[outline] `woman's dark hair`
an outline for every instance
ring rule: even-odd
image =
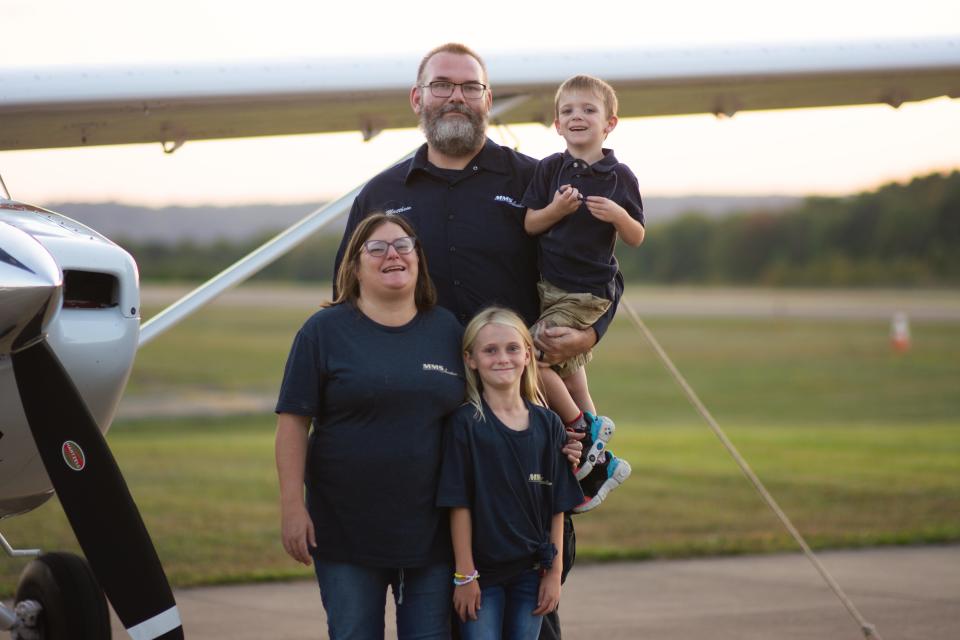
[[[387,223],[397,224],[410,237],[416,237],[414,230],[410,223],[400,215],[377,212],[369,215],[358,224],[349,240],[336,277],[336,297],[331,304],[335,305],[345,302],[355,303],[360,296],[360,285],[358,275],[360,259],[364,244],[377,229]],[[427,310],[436,304],[436,290],[429,276],[425,254],[419,241],[415,243],[415,252],[418,259],[418,275],[414,295],[415,303],[418,310]]]

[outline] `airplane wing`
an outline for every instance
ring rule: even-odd
[[[323,59],[261,63],[79,68],[61,67],[38,69],[0,68],[0,150],[161,142],[169,149],[190,140],[361,130],[366,139],[383,130],[416,126],[407,98],[418,59],[413,57],[362,59]],[[577,73],[591,73],[612,82],[619,94],[621,117],[708,113],[732,115],[737,111],[883,103],[894,105],[942,96],[960,97],[960,38],[852,43],[592,52],[498,54],[486,58],[496,101],[518,96],[517,106],[498,117],[501,123],[552,122],[553,94],[561,81]]]

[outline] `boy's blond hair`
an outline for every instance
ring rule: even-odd
[[[489,324],[498,324],[513,328],[520,334],[522,341],[531,358],[525,367],[521,377],[520,394],[524,399],[536,405],[545,406],[545,402],[540,392],[538,368],[533,356],[534,348],[532,337],[526,325],[515,312],[501,307],[492,306],[482,310],[469,322],[464,332],[463,347],[465,364],[467,401],[476,409],[475,415],[477,419],[484,419],[482,407],[482,381],[479,376],[466,362],[466,355],[471,354],[476,346],[477,337],[481,329]]]
[[[559,105],[563,93],[575,91],[588,91],[600,97],[606,110],[606,118],[617,117],[618,103],[616,93],[612,86],[603,80],[586,74],[580,74],[572,77],[563,82],[557,90],[555,98],[555,118],[559,118]]]

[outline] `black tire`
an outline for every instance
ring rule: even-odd
[[[56,552],[42,555],[28,564],[21,575],[16,594],[16,602],[33,599],[41,604],[42,610],[37,622],[39,637],[45,640],[111,640],[111,624],[106,600],[91,570],[85,560],[73,554]]]

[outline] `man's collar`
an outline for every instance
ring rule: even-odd
[[[429,164],[427,159],[428,149],[427,143],[425,141],[418,149],[415,153],[404,180],[405,182],[409,181],[413,173],[418,170],[426,170]]]
[[[504,149],[487,137],[484,145],[476,156],[466,165],[465,170],[475,167],[497,173],[506,174],[510,171]],[[417,171],[423,171],[430,172],[430,168],[437,168],[428,161],[428,144],[424,143],[415,154],[405,177],[405,182],[409,181],[412,175]]]
[[[592,165],[589,165],[585,162],[575,157],[566,149],[562,155],[562,168],[565,169],[570,166],[575,162],[583,163],[584,168],[589,166],[594,172],[607,173],[613,170],[619,163],[614,154],[612,149],[602,148],[603,157]]]

